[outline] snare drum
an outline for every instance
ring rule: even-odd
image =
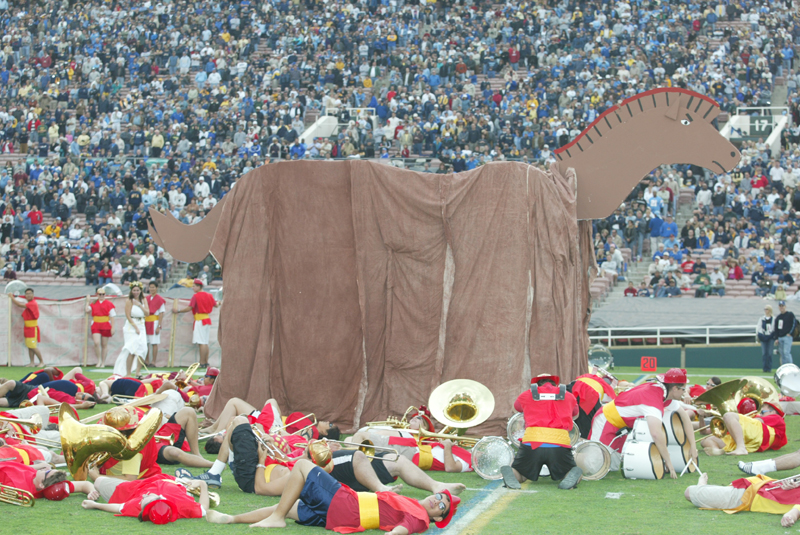
[[[583,440],[581,436],[581,430],[577,422],[573,421],[573,428],[569,431],[570,445],[574,447]]]
[[[662,479],[666,470],[664,464],[663,460],[656,446],[653,442],[638,441],[631,437],[625,442],[622,452],[622,461],[621,466],[623,477],[630,479]]]
[[[610,469],[612,457],[611,449],[607,446],[599,442],[584,440],[573,447],[573,454],[576,465],[584,472],[582,478],[588,480],[599,480],[606,476]]]
[[[776,371],[774,375],[774,379],[782,394],[786,396],[800,397],[800,369],[796,364],[788,363],[780,366]]]

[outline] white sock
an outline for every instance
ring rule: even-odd
[[[221,475],[224,470],[226,466],[224,462],[217,460],[215,460],[212,467],[207,471],[211,474],[216,475]]]
[[[777,471],[776,464],[774,460],[769,459],[765,460],[752,462],[752,472],[755,474],[765,474],[771,472]]]

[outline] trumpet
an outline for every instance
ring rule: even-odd
[[[29,420],[25,420],[6,417],[0,417],[0,422],[7,422],[15,424],[22,425],[28,427],[32,434],[36,434],[42,429],[43,423],[41,416],[37,414],[33,414]]]
[[[349,442],[325,439],[320,439],[327,443],[333,443],[340,444],[344,450],[354,450],[361,451],[368,458],[373,459],[377,458],[376,453],[380,451],[393,455],[393,458],[385,457],[381,457],[382,460],[395,462],[399,460],[400,454],[396,449],[392,448],[376,446],[369,440],[365,440],[360,444]]]
[[[367,422],[367,427],[391,427],[397,429],[408,429],[410,425],[406,418],[410,413],[418,410],[415,406],[410,406],[405,412],[401,419],[394,416],[390,416],[384,421]]]
[[[782,483],[791,482],[796,482],[800,481],[800,475],[796,475],[778,480],[771,481],[771,482],[764,486],[766,491],[774,490],[780,488]]]
[[[35,504],[35,500],[32,493],[18,488],[0,484],[0,502],[25,507],[33,507]]]
[[[433,433],[422,430],[414,431],[416,430],[410,430],[407,432],[418,434],[417,438],[418,444],[425,442],[445,440],[450,440],[462,447],[467,448],[471,448],[481,440],[481,438],[475,437],[462,436],[451,434],[437,433]]]
[[[18,432],[13,435],[20,439],[29,441],[33,441],[37,444],[49,448],[56,448],[60,450],[62,446],[61,442],[49,439],[35,435],[26,433],[20,433]],[[5,430],[0,431],[0,434],[8,434],[9,430],[5,428]]]
[[[270,457],[280,462],[288,462],[292,460],[282,451],[276,446],[266,440],[254,423],[251,427],[255,436],[257,441],[264,447]]]

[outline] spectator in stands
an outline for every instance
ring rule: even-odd
[[[669,281],[668,285],[663,286],[665,281],[662,279],[659,284],[660,285],[655,297],[659,298],[664,297],[668,298],[673,297],[677,297],[681,296],[681,292],[677,285],[676,280],[672,277]]]
[[[132,266],[127,266],[129,267],[124,268],[124,271],[121,277],[120,283],[124,285],[130,285],[131,282],[135,282],[139,280],[138,274],[134,271]]]
[[[740,262],[740,260],[742,265],[745,261],[744,257],[740,257],[738,262],[735,258],[728,258],[727,262],[723,265],[722,269],[723,273],[728,280],[743,280],[744,274]]]
[[[639,297],[651,297],[651,292],[647,285],[648,284],[644,281],[640,282],[640,286],[637,291],[636,296]]]
[[[687,237],[683,241],[683,248],[687,250],[693,250],[697,248],[697,242],[694,231],[692,228],[688,229]]]
[[[707,296],[711,292],[712,288],[712,284],[710,276],[706,272],[705,266],[703,267],[693,282],[693,285],[696,286],[695,293],[695,298],[702,298]]]
[[[724,260],[728,252],[721,242],[717,241],[714,246],[711,250],[711,260]]]
[[[96,267],[94,263],[91,263],[85,270],[85,286],[100,286],[100,281]]]
[[[686,274],[693,274],[694,270],[695,262],[690,251],[687,251],[684,258],[681,264],[681,271]]]
[[[707,237],[705,229],[701,229],[699,232],[699,235],[697,239],[697,248],[702,249],[709,249],[710,245],[709,238]]]
[[[647,215],[649,221],[648,225],[650,233],[650,251],[654,253],[659,249],[659,245],[661,241],[663,221],[659,215],[651,210],[648,210]]]
[[[161,277],[159,271],[155,266],[152,259],[148,261],[148,266],[143,269],[141,273],[141,279],[145,281],[149,281],[154,280],[158,281]]]
[[[702,208],[711,205],[712,199],[712,193],[705,182],[701,182],[700,189],[696,194],[695,199],[698,205],[698,209],[703,212]]]
[[[776,318],[775,325],[775,335],[778,346],[778,351],[781,357],[781,365],[793,362],[791,350],[793,335],[796,323],[796,319],[793,313],[787,309],[785,300],[778,302],[780,312]]]
[[[95,272],[97,273],[98,277],[98,285],[103,285],[108,284],[113,282],[113,274],[108,262],[104,262],[99,272],[96,268],[96,263],[92,262],[91,266],[95,268]]]
[[[624,297],[636,297],[638,292],[634,285],[634,281],[628,281],[628,285],[626,289],[625,289],[623,293]]]
[[[720,266],[715,266],[712,273],[709,276],[711,283],[711,294],[719,295],[721,297],[725,295],[725,276],[720,270]]]

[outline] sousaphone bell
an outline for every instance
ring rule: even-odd
[[[436,420],[448,427],[462,429],[478,426],[489,418],[494,411],[495,403],[494,397],[487,387],[476,381],[465,379],[455,379],[439,385],[430,395],[428,405],[432,415]]]

